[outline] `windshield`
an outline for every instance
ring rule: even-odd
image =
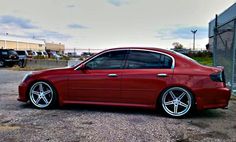
[[[17,55],[17,53],[13,50],[9,50],[9,54],[12,55]]]

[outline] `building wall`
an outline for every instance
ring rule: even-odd
[[[9,49],[22,50],[26,50],[41,51],[45,51],[45,44],[30,43],[22,42],[10,41],[6,41],[6,48]],[[5,42],[4,40],[0,40],[0,48],[3,48],[1,47],[5,48],[4,42]]]
[[[17,42],[11,41],[6,41],[6,46],[8,49],[12,49],[17,50]]]
[[[0,40],[0,48],[4,48],[4,41],[2,40]]]
[[[51,43],[46,43],[46,50],[49,50],[58,52],[62,54],[64,53],[65,49],[65,48],[64,44],[60,44],[59,42],[59,44]]]

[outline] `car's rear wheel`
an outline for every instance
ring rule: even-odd
[[[160,100],[161,102],[161,106],[164,112],[168,115],[172,117],[182,117],[188,115],[191,110],[193,106],[194,102],[194,101],[193,97],[191,93],[185,89],[181,87],[174,87],[167,89],[161,96]]]
[[[54,106],[55,106],[57,100],[57,96],[55,91],[53,87],[49,84],[43,81],[39,81],[35,83],[30,87],[29,95],[30,101],[36,108],[40,108],[42,109],[46,108],[50,108]]]

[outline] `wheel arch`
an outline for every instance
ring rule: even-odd
[[[35,80],[29,83],[26,93],[27,93],[27,98],[29,101],[30,98],[29,97],[30,93],[29,95],[30,89],[36,82],[44,82],[48,84],[52,87],[53,91],[55,91],[57,99],[58,102],[60,98],[60,96],[57,89],[53,84],[54,83],[49,80],[43,79],[38,79],[36,80]]]
[[[195,108],[196,106],[196,102],[197,104],[196,100],[196,96],[193,92],[192,89],[186,86],[182,85],[171,85],[161,90],[156,99],[156,104],[155,105],[156,109],[159,109],[160,105],[160,100],[163,93],[167,90],[173,87],[179,87],[184,89],[190,92],[193,98],[193,103]]]

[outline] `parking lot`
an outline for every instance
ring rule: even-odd
[[[176,141],[180,142],[197,141],[236,141],[236,101],[232,100],[230,102],[229,109],[222,109],[208,110],[194,113],[190,117],[182,119],[176,119],[165,117],[159,112],[155,112],[151,110],[145,110],[136,108],[132,109],[116,107],[108,107],[88,106],[76,105],[50,110],[41,110],[32,108],[29,104],[22,103],[17,101],[17,87],[26,72],[20,71],[13,71],[8,69],[0,68],[0,141],[53,141]]]

